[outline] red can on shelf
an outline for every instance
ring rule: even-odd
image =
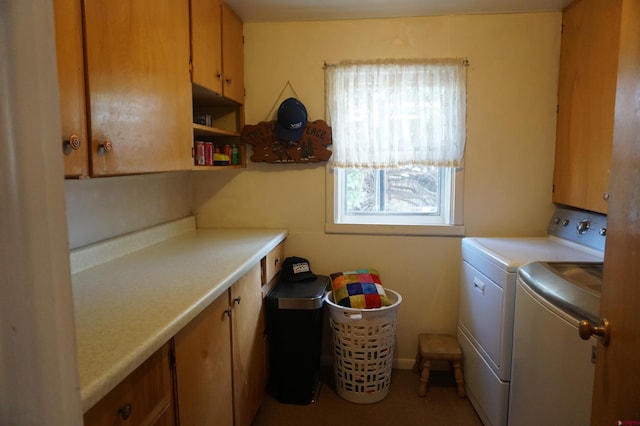
[[[213,159],[213,143],[211,142],[205,142],[205,165],[207,165],[211,166],[214,164]]]
[[[195,141],[194,144],[194,164],[197,165],[205,165],[205,146],[204,142],[200,141]]]
[[[232,149],[231,145],[226,144],[224,148],[225,148],[225,154],[229,160],[229,164],[231,164],[232,153]]]

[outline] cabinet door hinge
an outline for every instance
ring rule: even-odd
[[[245,42],[245,37],[243,34],[242,39],[242,43],[244,46]]]
[[[558,115],[559,111],[559,104],[557,104],[556,108],[556,112]]]

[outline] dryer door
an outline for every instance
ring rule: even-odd
[[[512,305],[508,302],[509,292],[465,261],[463,262],[460,295],[460,326],[474,342],[496,374],[501,380],[508,381],[510,376],[510,366],[511,332],[512,328],[511,321],[504,321],[510,311],[507,307]],[[506,271],[503,276],[507,277]]]

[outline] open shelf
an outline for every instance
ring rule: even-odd
[[[194,124],[193,122],[194,164],[196,152],[195,141],[212,142],[216,148],[227,145],[237,146],[239,154],[239,164],[219,165],[194,165],[192,170],[222,170],[246,168],[246,150],[241,141],[241,130],[243,123],[243,106],[240,104],[197,84],[192,84]],[[205,122],[210,125],[199,124]]]
[[[209,136],[215,137],[219,136],[240,137],[240,132],[227,130],[214,127],[207,126],[195,123],[193,123],[194,136],[204,137]]]

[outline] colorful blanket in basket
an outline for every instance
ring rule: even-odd
[[[373,269],[360,269],[360,270],[341,272],[331,274],[333,297],[334,302],[341,306],[360,309],[377,308],[391,304],[384,290],[377,270]]]

